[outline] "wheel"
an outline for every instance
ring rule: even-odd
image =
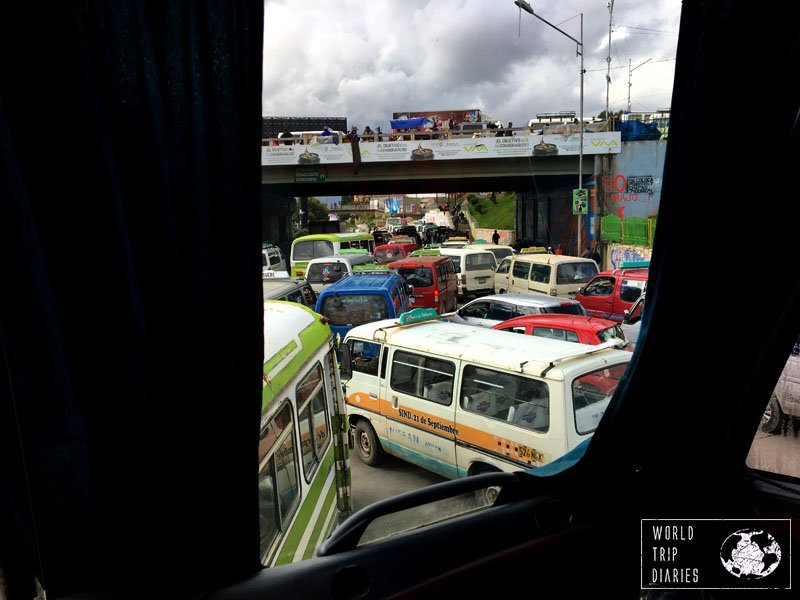
[[[782,426],[784,415],[776,396],[774,394],[770,400],[768,405],[762,417],[761,427],[762,431],[772,434],[780,433]]]
[[[485,488],[474,491],[475,507],[480,508],[486,506],[492,506],[496,500],[500,492],[501,488],[498,486],[492,486]],[[499,472],[499,470],[488,466],[477,466],[470,475],[472,476],[486,473]]]
[[[364,463],[370,466],[375,466],[379,465],[383,458],[383,450],[373,428],[368,421],[362,419],[357,424],[355,430],[356,446],[359,457]]]

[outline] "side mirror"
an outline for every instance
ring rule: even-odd
[[[584,294],[584,287],[580,287],[577,291],[576,293],[581,295]]]
[[[348,379],[352,378],[352,361],[351,348],[349,344],[345,343],[340,346],[341,359],[340,360],[340,375],[342,379]]]
[[[412,296],[414,292],[414,286],[410,284],[406,284],[406,291],[409,296]]]

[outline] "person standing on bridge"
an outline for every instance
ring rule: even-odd
[[[351,152],[352,156],[354,170],[354,174],[358,174],[358,170],[361,163],[361,156],[359,143],[358,126],[353,126],[350,133]]]
[[[500,236],[497,230],[495,229],[493,234],[492,237],[492,243],[496,245],[499,244]]]

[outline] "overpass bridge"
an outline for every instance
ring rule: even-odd
[[[378,195],[504,191],[516,191],[518,200],[515,219],[518,237],[545,244],[553,240],[577,238],[571,212],[571,194],[578,182],[580,150],[580,135],[568,131],[566,135],[519,135],[508,137],[451,137],[430,139],[430,135],[410,135],[408,140],[379,141],[375,139],[360,141],[355,148],[349,142],[273,145],[270,140],[261,149],[263,223],[264,239],[287,243],[294,196]],[[600,157],[619,154],[622,147],[620,132],[585,132],[583,136],[583,158],[582,171],[585,182],[591,176],[601,172]],[[585,240],[592,231],[587,218]]]
[[[576,188],[579,163],[579,134],[563,135],[526,135],[505,137],[428,139],[424,136],[401,141],[360,141],[354,161],[354,149],[349,142],[300,145],[262,145],[262,185],[266,193],[284,196],[370,195],[436,192],[447,193],[467,191],[518,190],[532,189],[532,178],[575,175]],[[583,137],[583,174],[587,177],[595,173],[595,156],[620,153],[622,135],[618,132],[587,133]]]

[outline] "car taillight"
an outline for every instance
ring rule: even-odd
[[[439,297],[439,293],[438,289],[434,291],[434,296],[435,302],[438,302]]]
[[[465,274],[462,274],[461,277],[461,282],[463,286],[466,286],[467,282],[467,279]]]

